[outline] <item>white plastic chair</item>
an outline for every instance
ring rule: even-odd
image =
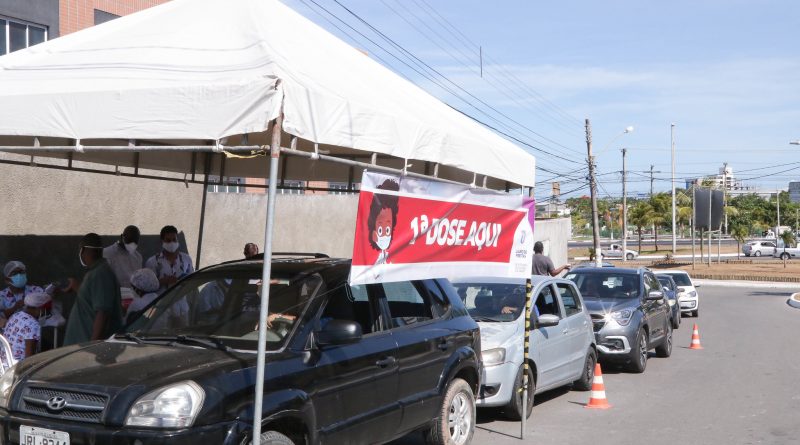
[[[7,340],[3,335],[0,335],[0,375],[4,374],[6,370],[7,370],[16,364],[17,361],[13,359],[13,352],[11,346]]]

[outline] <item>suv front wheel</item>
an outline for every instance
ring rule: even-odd
[[[294,442],[286,436],[278,432],[274,431],[268,431],[261,434],[260,439],[260,443],[264,445],[294,445]],[[252,444],[252,441],[249,443]]]
[[[643,373],[646,367],[648,356],[648,339],[644,328],[640,328],[637,334],[636,343],[631,352],[629,370],[635,373]]]
[[[469,384],[462,379],[456,378],[449,384],[437,417],[434,421],[432,426],[427,433],[427,442],[432,445],[464,445],[470,442],[473,435],[476,421],[476,412],[474,395]]]

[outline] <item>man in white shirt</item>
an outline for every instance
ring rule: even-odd
[[[130,225],[125,228],[118,241],[103,249],[103,256],[107,261],[111,267],[121,287],[130,288],[130,279],[133,273],[142,268],[143,257],[138,250],[138,244],[140,237],[140,230],[135,225]]]

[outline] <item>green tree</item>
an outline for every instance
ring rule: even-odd
[[[650,226],[653,222],[653,216],[654,212],[652,206],[646,201],[639,201],[629,210],[628,219],[629,223],[633,225],[637,228],[638,238],[638,248],[640,253],[642,249],[642,231],[644,227]]]
[[[730,227],[730,235],[736,240],[737,244],[737,259],[740,258],[741,246],[745,241],[748,235],[748,228],[744,224],[740,223],[736,223]]]
[[[659,251],[658,244],[658,231],[660,227],[664,226],[667,222],[671,222],[671,197],[665,193],[660,193],[653,196],[650,200],[650,204],[652,211],[651,223],[654,229],[654,239],[655,251]]]

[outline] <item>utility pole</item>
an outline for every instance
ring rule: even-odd
[[[653,192],[654,176],[654,165],[651,165],[650,168],[650,197],[652,200],[653,196]]]
[[[622,210],[623,214],[622,223],[623,223],[622,230],[622,261],[627,263],[627,198],[626,179],[627,175],[626,166],[626,155],[627,149],[623,148],[622,150],[622,189],[623,197]]]
[[[775,233],[776,237],[776,241],[780,234],[780,190],[777,190],[776,194],[777,210],[777,225]]]
[[[677,240],[676,225],[676,198],[675,175],[676,166],[675,159],[675,123],[671,123],[671,148],[672,160],[671,164],[672,169],[671,182],[672,206],[672,252],[674,256],[676,253]]]
[[[599,228],[597,198],[597,191],[595,175],[594,158],[592,154],[592,149],[591,126],[590,121],[587,117],[585,123],[586,141],[587,145],[589,174],[592,215],[593,243],[595,255],[595,262],[597,267],[601,267],[601,254]]]

